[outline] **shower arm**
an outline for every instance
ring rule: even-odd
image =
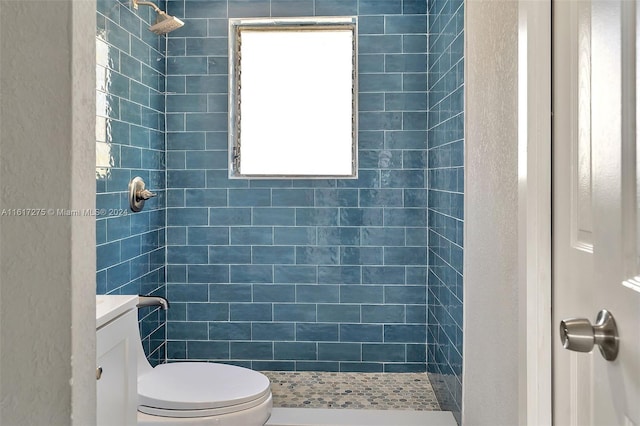
[[[138,5],[143,5],[152,7],[156,13],[160,13],[161,11],[161,9],[153,3],[151,2],[144,1],[132,0],[133,2],[134,9],[138,9]]]

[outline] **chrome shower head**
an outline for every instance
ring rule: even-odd
[[[169,15],[162,11],[157,11],[158,15],[156,23],[149,28],[149,30],[158,35],[163,35],[168,33],[183,26],[184,22],[177,18]]]
[[[138,9],[138,5],[144,5],[152,7],[158,15],[157,19],[155,24],[150,27],[149,26],[149,30],[159,35],[163,35],[168,33],[183,26],[184,22],[177,18],[167,14],[160,9],[154,4],[146,1],[132,0],[134,9]]]

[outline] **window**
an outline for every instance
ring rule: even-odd
[[[230,178],[357,178],[357,41],[356,18],[348,18],[240,19],[230,20],[230,103],[229,126]]]

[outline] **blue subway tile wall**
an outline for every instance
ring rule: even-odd
[[[96,64],[97,82],[96,152],[97,206],[97,294],[144,294],[165,295],[165,44],[165,39],[146,30],[156,19],[152,8],[142,6],[135,12],[128,0],[97,0]],[[147,308],[140,310],[140,325],[143,344],[151,362],[155,364],[165,360],[165,314],[157,309]],[[128,204],[128,182],[135,176],[142,176],[148,187],[159,195],[147,202],[142,213],[131,213]],[[159,7],[166,6],[161,0]]]
[[[428,372],[442,408],[453,412],[460,424],[462,384],[462,368],[463,240],[464,143],[463,105],[464,89],[464,0],[428,0],[429,37],[428,42],[429,59],[428,88],[428,220],[429,224],[428,247],[429,264],[428,287],[428,343],[427,360]]]
[[[196,359],[221,361],[258,369],[348,371],[426,371],[427,236],[427,0],[168,0],[169,13],[185,20],[185,26],[169,35],[167,57],[167,294],[173,305],[168,314],[168,357],[173,360]],[[228,18],[271,16],[317,16],[357,15],[359,20],[359,179],[348,180],[231,180],[227,179]]]

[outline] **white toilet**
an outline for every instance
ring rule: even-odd
[[[147,360],[142,346],[137,321],[131,321],[130,333],[135,333],[137,342],[138,394],[138,425],[150,425],[247,426],[263,426],[270,417],[272,408],[272,398],[269,379],[261,373],[245,368],[222,364],[199,362],[182,362],[162,364],[153,368]]]

